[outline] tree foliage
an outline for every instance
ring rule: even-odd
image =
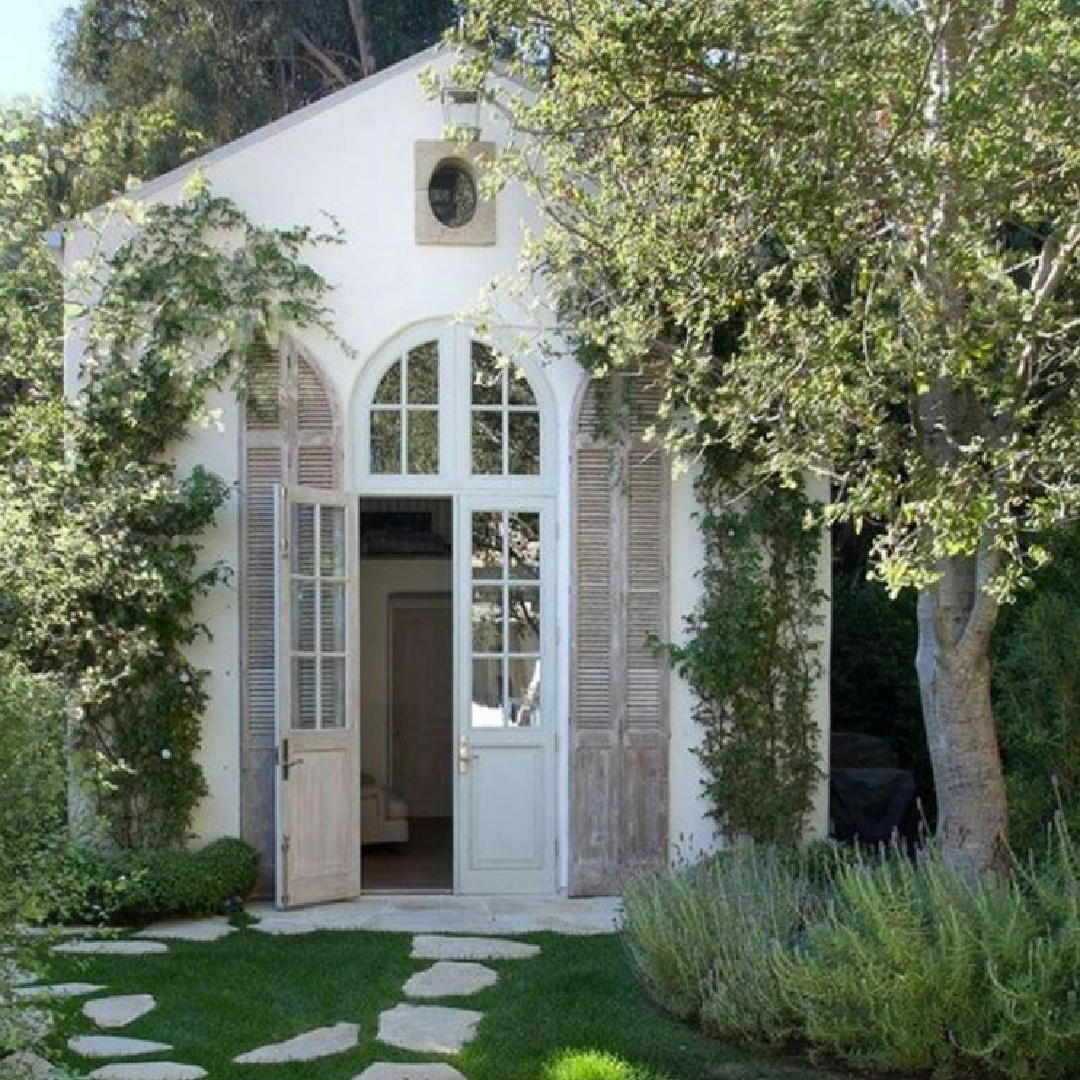
[[[0,642],[38,671],[52,674],[69,696],[77,744],[91,769],[114,841],[129,846],[183,841],[205,785],[197,759],[207,673],[194,668],[185,651],[201,633],[195,603],[230,571],[202,560],[200,538],[228,497],[226,484],[204,468],[178,470],[174,452],[197,422],[207,422],[207,395],[242,381],[248,358],[266,348],[268,326],[322,321],[322,280],[302,263],[301,252],[318,238],[308,229],[274,230],[253,226],[234,205],[198,187],[182,204],[145,207],[129,220],[118,208],[81,224],[83,230],[106,226],[96,251],[69,281],[70,328],[84,343],[80,391],[67,403],[60,397],[61,279],[41,232],[61,203],[56,193],[91,141],[59,146],[48,127],[25,117],[8,117],[0,175],[1,235],[10,238],[0,282],[8,299],[2,318],[0,445]]]
[[[805,468],[828,474],[836,492],[831,519],[876,522],[875,571],[893,588],[920,587],[920,679],[945,833],[954,849],[969,838],[977,865],[990,861],[1004,823],[1004,799],[990,713],[988,643],[1000,602],[1046,553],[1031,537],[1080,508],[1080,396],[1077,392],[1080,292],[1076,255],[1080,249],[1080,21],[1062,0],[868,0],[840,5],[821,0],[554,0],[478,0],[469,7],[469,37],[481,52],[470,73],[510,69],[520,81],[493,83],[523,137],[509,163],[543,201],[548,229],[530,254],[543,268],[567,325],[603,364],[636,364],[644,354],[661,354],[672,442],[695,451],[704,440],[744,456],[753,476],[789,482]]]
[[[396,0],[374,4],[367,0],[310,0],[300,4],[285,0],[87,0],[68,15],[61,42],[62,96],[76,118],[90,115],[127,116],[149,105],[176,118],[178,129],[169,166],[179,162],[186,145],[183,133],[198,132],[207,145],[217,146],[433,44],[457,16],[453,0]]]

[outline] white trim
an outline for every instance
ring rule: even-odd
[[[541,362],[514,347],[513,331],[505,328],[486,335],[475,334],[473,325],[444,318],[419,321],[388,340],[364,363],[349,395],[349,417],[345,442],[347,487],[364,495],[415,497],[484,493],[492,496],[556,494],[560,486],[559,452],[560,426],[556,399]],[[421,343],[437,339],[440,349],[440,472],[436,475],[376,474],[370,470],[370,402],[384,374],[396,359]],[[536,398],[541,428],[541,471],[535,475],[473,475],[470,460],[471,387],[467,366],[463,377],[462,366],[470,364],[470,345],[473,340],[483,341],[510,356],[526,375]]]

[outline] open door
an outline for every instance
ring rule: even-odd
[[[553,504],[547,499],[463,499],[461,508],[457,552],[458,595],[468,599],[459,609],[463,622],[455,641],[461,677],[455,753],[458,890],[463,893],[547,894],[556,891],[555,726],[552,662],[554,652]]]
[[[298,488],[279,488],[277,524],[278,552],[276,582],[278,676],[277,695],[277,850],[276,900],[279,908],[357,897],[360,889],[359,722],[356,644],[358,640],[357,506],[342,493]]]

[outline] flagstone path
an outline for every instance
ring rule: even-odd
[[[46,985],[30,985],[17,987],[14,992],[17,998],[63,998],[87,995],[97,993],[105,989],[103,985],[76,982]]]
[[[478,960],[526,960],[540,954],[539,946],[496,937],[470,937],[426,933],[413,935],[411,958],[435,962],[412,975],[401,988],[405,999],[440,1000],[470,996],[497,984],[499,973]],[[458,1053],[474,1038],[484,1014],[478,1010],[403,1002],[379,1014],[376,1041],[421,1054],[453,1055]],[[359,1044],[359,1028],[355,1023],[340,1022],[245,1052],[232,1059],[239,1064],[264,1064],[313,1060],[345,1052]],[[158,937],[212,942],[231,930],[222,920],[204,920],[187,927],[155,927],[153,939],[116,939],[72,942],[53,947],[56,952],[76,954],[142,955],[168,952],[168,946]],[[113,1061],[90,1072],[91,1080],[200,1080],[207,1075],[201,1067],[172,1061]],[[163,1053],[173,1048],[168,1044],[110,1034],[73,1036],[67,1044],[74,1053],[86,1058],[133,1058]],[[123,1027],[156,1008],[156,1000],[149,993],[93,997],[83,1005],[83,1013],[103,1029]],[[445,1062],[376,1062],[352,1080],[467,1080],[459,1071]],[[19,995],[29,997],[94,995],[106,988],[95,984],[71,983],[21,987]]]
[[[117,1028],[126,1026],[155,1008],[156,1002],[151,994],[134,994],[97,998],[87,1002],[82,1009],[83,1014],[93,1021],[99,1028]]]

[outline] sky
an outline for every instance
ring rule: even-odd
[[[73,0],[0,0],[0,99],[8,99],[16,95],[28,94],[46,96],[51,88],[53,76],[53,41],[52,28],[61,12]]]

